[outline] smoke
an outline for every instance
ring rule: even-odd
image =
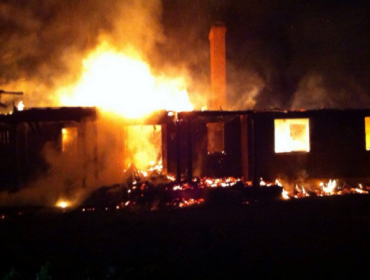
[[[331,80],[330,78],[319,73],[311,73],[304,76],[299,83],[298,88],[292,99],[292,109],[300,109],[304,108],[306,109],[329,108],[364,108],[370,106],[370,97],[358,83],[350,77],[343,77],[343,80]]]
[[[72,206],[77,206],[82,202],[94,191],[102,186],[110,186],[114,184],[122,183],[123,173],[125,167],[125,162],[123,157],[125,146],[124,138],[123,119],[112,114],[99,115],[98,121],[89,121],[79,124],[75,124],[78,129],[79,138],[73,140],[74,145],[62,152],[56,147],[54,142],[49,142],[43,147],[42,156],[46,164],[47,168],[42,170],[37,170],[32,174],[35,179],[15,193],[0,192],[0,205],[5,205],[9,206],[20,205],[55,206],[58,201],[62,200],[66,201]],[[41,125],[40,130],[44,129]]]
[[[144,60],[154,59],[157,45],[165,43],[165,38],[160,20],[162,13],[162,5],[160,0],[130,0],[126,1],[114,0],[103,1],[97,0],[64,1],[58,0],[46,1],[36,0],[34,1],[1,1],[0,6],[0,37],[3,43],[0,47],[1,58],[0,63],[0,88],[8,90],[25,92],[24,102],[27,107],[50,106],[61,106],[57,93],[59,88],[74,84],[80,78],[83,67],[82,60],[105,41],[118,51],[133,53]],[[44,146],[43,155],[48,167],[47,172],[19,192],[12,194],[1,192],[0,197],[1,205],[54,205],[58,199],[65,199],[77,204],[99,186],[115,184],[121,181],[124,168],[124,160],[122,156],[124,151],[122,119],[104,113],[97,121],[97,143],[85,141],[85,146],[72,153],[60,153],[48,145]],[[90,139],[94,139],[94,135],[90,135]],[[96,153],[93,147],[98,147]],[[99,162],[94,162],[96,156]]]
[[[24,98],[26,106],[47,106],[58,105],[53,92],[58,88],[66,84],[72,83],[77,80],[81,73],[82,59],[102,41],[108,41],[119,50],[134,49],[142,56],[146,57],[151,55],[157,43],[164,41],[160,19],[162,11],[161,1],[157,0],[146,1],[142,0],[119,1],[115,0],[102,1],[96,0],[80,1],[66,1],[56,0],[48,1],[36,0],[34,1],[1,1],[0,6],[0,37],[2,41],[0,48],[1,57],[0,66],[0,82],[1,88],[26,92]]]
[[[323,81],[323,76],[316,74],[311,75],[307,75],[300,81],[298,89],[294,96],[292,104],[292,109],[300,109],[305,108],[309,109],[316,108],[328,107],[332,107],[332,100],[328,97],[328,93],[324,86]]]
[[[198,110],[207,103],[209,88],[209,43],[208,36],[211,25],[218,20],[223,21],[227,27],[226,40],[227,69],[228,81],[227,90],[231,109],[242,109],[274,107],[299,109],[304,108],[353,108],[370,105],[369,95],[368,68],[369,55],[368,12],[360,2],[339,5],[322,1],[311,1],[303,3],[289,0],[276,2],[264,1],[209,0],[205,1],[157,0],[78,0],[74,1],[56,0],[44,1],[2,0],[0,4],[0,88],[12,91],[23,91],[25,106],[61,106],[57,93],[60,88],[75,84],[81,76],[83,68],[82,61],[104,41],[119,51],[133,53],[149,63],[154,74],[160,76],[180,76],[184,78],[191,100]],[[99,148],[108,149],[98,155],[106,162],[100,183],[116,180],[119,176],[116,170],[121,163],[116,149],[121,149],[117,133],[121,125],[111,125],[111,120],[108,125],[101,125],[100,131],[110,136],[114,145],[105,139],[99,139]],[[50,179],[46,180],[44,191],[33,191],[26,197],[45,196],[59,180],[55,172],[50,172]],[[46,152],[49,162],[56,162],[55,168],[62,160]],[[61,193],[67,188],[62,186]]]
[[[229,65],[227,69],[228,77],[228,81],[230,81],[227,86],[228,98],[229,110],[240,110],[253,109],[256,104],[256,97],[258,96],[265,86],[265,81],[256,73],[247,69],[243,70],[237,69],[233,65]]]

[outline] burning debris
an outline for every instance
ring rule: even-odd
[[[143,211],[171,210],[202,205],[209,207],[236,207],[244,205],[248,205],[271,200],[287,200],[316,198],[320,197],[364,194],[368,194],[370,188],[359,184],[358,187],[353,187],[345,183],[339,184],[337,180],[330,180],[326,183],[321,182],[316,186],[307,187],[296,184],[290,191],[278,178],[274,183],[266,181],[261,178],[258,185],[253,185],[252,181],[247,181],[242,178],[227,177],[223,178],[212,178],[208,177],[194,178],[190,181],[177,182],[170,176],[165,175],[159,170],[141,171],[132,164],[124,173],[124,182],[110,186],[101,187],[92,193],[83,203],[78,206],[72,201],[65,199],[59,199],[55,206],[62,212],[73,210],[84,212],[107,211],[126,211],[130,212]],[[34,212],[36,208],[17,208],[13,211],[6,210],[1,213],[0,219],[4,220],[21,215],[25,213]]]
[[[109,210],[120,210],[125,209],[133,211],[136,210],[146,210],[173,209],[204,204],[219,206],[226,205],[231,206],[241,205],[246,201],[257,201],[263,199],[278,199],[283,188],[274,184],[267,183],[266,186],[260,186],[263,191],[261,195],[257,188],[252,187],[252,182],[243,180],[243,178],[225,177],[227,178],[212,178],[208,177],[198,178],[194,178],[190,181],[184,180],[180,182],[175,181],[173,177],[164,175],[160,169],[154,169],[151,171],[140,171],[132,164],[125,172],[123,177],[124,179],[122,183],[113,186],[100,188],[89,197],[82,205],[82,211]]]
[[[8,91],[0,89],[0,114],[6,114],[10,115],[17,111],[21,111],[24,109],[24,105],[23,100],[20,99],[23,98],[23,92]]]
[[[205,96],[211,109],[220,111],[193,111],[195,106],[199,108],[206,104],[193,104],[187,90],[189,86],[186,76],[165,75],[176,71],[156,71],[139,50],[129,47],[117,46],[112,38],[117,36],[102,36],[90,50],[85,52],[77,62],[80,72],[79,76],[52,91],[56,97],[55,104],[66,106],[97,106],[97,115],[90,119],[85,114],[77,118],[66,118],[60,111],[57,118],[41,117],[30,110],[15,113],[12,118],[4,118],[0,128],[0,134],[5,136],[2,144],[8,149],[13,171],[9,184],[18,188],[25,186],[30,175],[38,170],[29,169],[44,150],[41,146],[52,144],[57,152],[53,160],[43,162],[53,173],[55,185],[66,185],[60,193],[60,197],[71,190],[89,190],[90,196],[84,200],[83,206],[86,211],[94,211],[99,208],[106,209],[144,208],[152,210],[164,207],[182,207],[215,201],[221,205],[227,199],[229,204],[280,198],[299,198],[357,193],[368,193],[367,189],[347,185],[339,186],[335,180],[315,187],[298,185],[288,188],[278,180],[273,183],[254,180],[262,175],[272,179],[282,174],[292,177],[299,171],[315,169],[311,178],[323,178],[325,173],[335,176],[366,177],[369,159],[362,154],[370,148],[366,141],[366,147],[358,148],[364,142],[362,130],[368,131],[370,110],[351,112],[315,110],[309,111],[223,111],[227,106],[226,93],[225,26],[218,24],[210,32],[211,56],[211,96]],[[350,162],[345,159],[364,159],[358,169],[354,171],[349,167],[326,162],[321,158],[339,154],[333,149],[328,149],[328,145],[341,149],[347,143],[356,143],[344,155],[344,159],[333,162]],[[75,202],[59,199],[55,204],[63,209],[75,206]],[[151,117],[159,110],[175,110],[164,112],[166,117]],[[342,133],[344,127],[356,127],[356,133]],[[32,154],[30,143],[40,145],[39,149]],[[329,137],[339,141],[317,141]],[[17,111],[21,111],[24,104],[18,103]],[[327,134],[327,127],[331,127],[334,133]],[[9,166],[8,161],[4,160],[3,166]],[[71,161],[70,166],[65,165],[66,160]],[[128,166],[122,177],[121,171]],[[357,139],[351,135],[360,135]]]
[[[356,188],[347,184],[339,185],[337,180],[331,180],[326,183],[321,183],[315,188],[308,190],[303,186],[296,185],[292,191],[288,191],[278,179],[273,183],[265,181],[261,178],[258,186],[253,186],[252,181],[246,181],[242,178],[227,177],[225,178],[194,178],[190,181],[175,182],[173,178],[160,174],[160,180],[152,179],[158,175],[149,174],[138,170],[132,166],[126,172],[126,182],[120,185],[116,185],[109,190],[121,189],[121,200],[113,205],[108,203],[110,207],[100,207],[95,206],[83,207],[81,211],[95,211],[96,209],[113,210],[120,210],[124,209],[135,210],[146,210],[173,209],[180,208],[202,204],[222,206],[223,205],[234,206],[259,202],[268,199],[284,200],[289,199],[298,199],[311,197],[358,194],[368,194],[368,189],[360,185]]]
[[[310,190],[306,190],[306,188],[302,185],[300,186],[296,185],[292,191],[289,191],[284,188],[283,193],[283,199],[298,198],[303,198],[312,196],[316,197],[331,196],[339,195],[356,194],[369,194],[369,187],[364,188],[362,184],[358,184],[358,187],[354,187],[346,183],[338,184],[338,180],[330,180],[326,183],[320,182],[318,186],[311,186]]]

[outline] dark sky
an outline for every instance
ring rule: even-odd
[[[208,36],[211,25],[216,21],[223,21],[227,28],[226,40],[227,46],[228,94],[230,103],[235,109],[260,108],[318,108],[322,107],[337,108],[353,108],[370,106],[370,7],[360,0],[344,1],[313,0],[307,1],[281,0],[277,1],[257,0],[242,1],[238,0],[109,0],[105,1],[93,0],[54,0],[46,1],[0,0],[0,35],[2,42],[0,49],[0,79],[2,86],[21,79],[37,79],[51,85],[55,82],[55,76],[68,72],[70,61],[66,64],[66,54],[77,57],[97,45],[99,34],[110,33],[112,38],[121,38],[120,43],[132,41],[134,46],[145,49],[147,57],[157,69],[168,65],[187,69],[194,82],[189,87],[189,93],[200,92],[209,86],[209,45]],[[140,40],[133,36],[130,32],[141,33]],[[143,36],[153,25],[156,31]],[[144,19],[136,20],[138,13],[141,17],[144,10]]]
[[[228,29],[226,36],[227,50],[229,96],[234,98],[233,103],[244,103],[237,99],[251,89],[246,83],[255,84],[258,89],[256,96],[256,107],[304,108],[331,107],[340,108],[370,106],[370,12],[369,5],[365,5],[365,1],[339,1],[317,0],[305,1],[283,0],[277,1],[255,0],[244,1],[232,0],[182,1],[164,0],[164,22],[166,33],[173,41],[178,59],[191,55],[192,51],[208,46],[207,37],[210,25],[217,20],[223,21]],[[189,63],[189,67],[197,69],[197,62],[206,63],[206,59],[200,58]],[[182,37],[185,42],[179,45],[178,42]]]

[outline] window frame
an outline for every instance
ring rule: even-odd
[[[310,152],[311,150],[311,141],[310,122],[310,118],[304,118],[300,117],[302,118],[274,118],[274,153],[277,154],[306,154]],[[278,128],[277,127],[277,122],[287,122],[287,125],[289,125],[289,134],[290,134],[287,138],[291,137],[290,125],[293,124],[298,124],[302,121],[305,126],[306,133],[305,140],[306,143],[304,143],[305,149],[294,149],[293,147],[289,150],[285,150],[278,144],[277,137]],[[292,142],[295,139],[291,139]],[[298,122],[296,123],[293,122]]]

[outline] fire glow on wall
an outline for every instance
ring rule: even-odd
[[[76,127],[66,127],[62,129],[62,152],[66,152],[71,150],[77,147],[78,132],[78,128]]]

